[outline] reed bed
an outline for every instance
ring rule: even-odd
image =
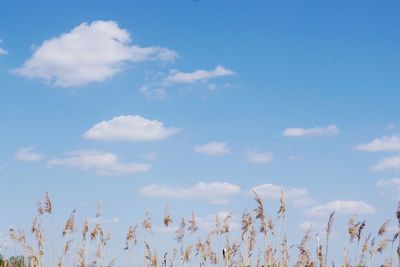
[[[76,209],[71,212],[59,233],[52,231],[52,219],[53,205],[48,193],[38,201],[36,213],[29,230],[9,228],[9,239],[22,250],[21,256],[14,256],[7,259],[0,255],[0,267],[61,267],[65,266],[88,267],[136,266],[151,267],[197,266],[242,267],[270,267],[307,266],[311,267],[340,266],[344,267],[357,266],[392,266],[400,267],[400,201],[396,211],[394,228],[390,220],[385,220],[375,233],[366,233],[366,221],[353,216],[348,220],[348,240],[344,243],[343,258],[339,261],[333,261],[329,255],[329,247],[334,225],[335,214],[334,210],[327,219],[326,228],[316,236],[309,228],[299,244],[288,244],[286,229],[286,203],[285,194],[282,190],[279,208],[275,213],[267,216],[263,201],[257,193],[253,192],[255,207],[250,210],[244,210],[241,216],[240,233],[233,233],[232,226],[233,213],[229,213],[222,217],[216,216],[214,225],[206,235],[201,236],[196,216],[194,212],[188,217],[176,219],[172,217],[167,204],[163,215],[162,224],[165,229],[174,232],[174,245],[162,250],[151,241],[153,230],[153,219],[150,210],[146,210],[143,220],[127,228],[125,239],[120,241],[126,259],[118,261],[107,252],[111,234],[105,230],[100,220],[90,222],[87,218],[80,223],[76,222]],[[62,236],[63,247],[57,249],[53,234]],[[379,254],[390,255],[386,259],[382,256],[384,262],[376,263]],[[96,210],[96,219],[101,217],[101,204]],[[309,242],[315,238],[317,242]]]

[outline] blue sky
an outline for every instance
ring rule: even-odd
[[[72,209],[77,208],[80,218],[93,214],[98,199],[104,204],[104,220],[111,222],[116,238],[121,237],[131,223],[142,220],[145,208],[150,208],[156,218],[160,218],[166,202],[177,217],[189,215],[193,209],[204,219],[221,211],[232,211],[239,215],[244,207],[253,208],[250,190],[256,188],[274,213],[279,204],[279,191],[284,187],[288,196],[290,231],[295,243],[301,236],[301,225],[308,221],[317,226],[325,222],[330,211],[336,208],[338,232],[346,232],[346,219],[354,213],[368,220],[372,231],[387,218],[392,218],[400,192],[400,130],[399,109],[400,26],[398,1],[358,1],[183,1],[176,1],[70,1],[1,1],[0,6],[0,98],[1,137],[0,164],[0,207],[4,216],[0,222],[0,231],[5,235],[10,225],[28,226],[35,210],[36,199],[49,191],[55,206],[55,221],[62,224]]]

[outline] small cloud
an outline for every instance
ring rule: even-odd
[[[155,152],[151,152],[143,155],[142,156],[141,158],[146,160],[153,161],[157,159],[158,158],[158,154]]]
[[[381,138],[377,138],[370,142],[365,144],[358,145],[356,148],[357,150],[370,152],[389,151],[400,151],[400,136],[398,135],[395,135],[391,136],[385,136]]]
[[[195,147],[194,150],[196,153],[200,153],[209,155],[214,156],[221,156],[226,155],[230,153],[230,150],[226,143],[222,142],[210,142],[210,143],[203,145]]]
[[[281,196],[281,192],[283,191],[285,192],[286,200],[292,205],[296,207],[305,207],[310,205],[314,203],[314,201],[311,197],[306,189],[302,188],[289,187],[285,188],[284,187],[272,184],[264,184],[253,187],[251,190],[256,192],[261,196],[259,197],[267,198],[275,200],[279,200]]]
[[[5,170],[5,166],[4,165],[0,165],[0,171],[1,171]]]
[[[146,99],[151,100],[165,100],[168,96],[165,88],[153,88],[148,85],[145,85],[139,88],[139,94],[144,96]]]
[[[362,201],[346,200],[336,200],[327,203],[323,205],[316,206],[312,208],[308,211],[308,215],[319,217],[324,217],[328,216],[331,212],[335,211],[336,214],[375,214],[376,211],[374,207],[371,205]]]
[[[301,160],[304,158],[301,156],[295,155],[291,155],[287,158],[290,160],[296,161],[297,160]]]
[[[116,175],[124,175],[145,172],[149,171],[152,165],[141,163],[132,162],[130,163],[126,163],[120,162],[119,158],[113,153],[108,153],[92,150],[80,150],[69,153],[66,157],[62,158],[58,158],[52,159],[47,162],[47,167],[62,166],[66,166],[71,168],[75,168],[87,171],[94,171],[96,174],[109,176]]]
[[[208,86],[208,90],[211,91],[215,91],[217,88],[218,87],[214,84],[209,84]]]
[[[15,159],[19,161],[39,161],[43,159],[43,156],[40,154],[33,152],[34,148],[34,146],[30,146],[28,147],[22,147],[17,151],[15,155]]]
[[[127,30],[120,28],[116,22],[112,21],[95,21],[90,24],[85,22],[76,27],[69,32],[64,33],[57,37],[45,41],[36,49],[31,57],[19,68],[12,71],[16,74],[30,78],[38,78],[59,87],[76,87],[95,82],[100,82],[112,77],[123,70],[126,63],[133,62],[158,61],[166,62],[175,60],[179,55],[173,50],[157,46],[143,47],[136,45],[131,45],[131,39],[130,34]]]
[[[386,127],[387,130],[393,130],[397,128],[397,124],[393,123],[389,123]]]
[[[304,128],[288,128],[283,131],[282,135],[285,137],[315,137],[328,136],[328,137],[336,135],[340,132],[339,128],[335,125],[334,124],[324,127]]]
[[[272,153],[266,152],[251,151],[247,151],[246,156],[246,158],[249,162],[261,164],[266,164],[270,163],[273,159],[274,157]]]
[[[157,120],[150,120],[138,115],[124,115],[122,116],[115,117],[108,121],[103,121],[94,125],[84,134],[84,138],[88,139],[106,141],[134,141],[138,142],[145,141],[150,141],[164,139],[170,136],[178,133],[181,130],[177,128],[166,128],[163,123]]]
[[[218,77],[235,75],[235,72],[229,69],[228,69],[221,65],[219,65],[213,70],[208,71],[206,70],[197,70],[193,72],[184,72],[174,71],[167,77],[165,79],[166,82],[175,83],[192,83],[200,81],[205,81],[209,79]]]
[[[100,217],[97,217],[93,218],[88,218],[88,222],[92,224],[117,224],[121,221],[120,220],[118,217],[108,218]]]
[[[8,53],[8,51],[7,51],[3,48],[0,47],[0,56],[7,55]],[[2,38],[1,40],[0,38],[0,45],[3,41]]]
[[[227,204],[229,201],[229,197],[239,193],[240,191],[240,187],[234,184],[222,182],[200,182],[190,187],[176,187],[161,185],[152,184],[144,187],[139,190],[139,193],[144,196],[150,197],[165,198],[186,199],[205,200],[212,204]]]
[[[312,229],[313,231],[320,232],[325,232],[326,230],[326,224],[320,222],[310,221],[304,221],[299,225],[299,229],[306,231]]]
[[[400,169],[400,156],[394,156],[390,157],[387,157],[382,159],[377,163],[370,168],[373,171],[393,170],[399,171]]]
[[[382,190],[382,193],[386,196],[391,196],[397,199],[400,197],[400,178],[392,178],[390,179],[379,179],[376,184],[377,187]]]

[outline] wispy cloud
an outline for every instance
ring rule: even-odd
[[[47,163],[47,167],[60,166],[65,166],[79,169],[87,171],[92,171],[99,175],[105,175],[109,176],[114,175],[124,175],[145,172],[149,171],[151,167],[149,164],[140,163],[132,162],[128,163],[120,162],[119,158],[114,153],[108,153],[92,150],[80,150],[69,153],[66,157],[62,158],[58,158],[50,159]]]
[[[14,71],[16,74],[32,78],[39,78],[60,87],[75,87],[94,82],[99,82],[112,77],[124,69],[124,63],[131,62],[156,61],[172,61],[178,57],[176,52],[169,49],[156,46],[144,47],[137,45],[131,45],[130,33],[126,30],[120,28],[116,22],[112,21],[95,21],[91,24],[83,23],[70,31],[59,36],[45,41],[22,66]]]
[[[303,128],[288,128],[283,131],[282,135],[286,137],[315,137],[326,136],[328,137],[336,135],[340,132],[339,128],[336,125],[332,124],[331,125],[323,127]]]
[[[235,72],[229,69],[228,69],[221,65],[219,65],[213,70],[197,70],[193,72],[188,72],[172,71],[169,76],[165,78],[165,81],[172,83],[194,83],[199,81],[203,81],[218,77],[235,75]]]
[[[364,144],[361,144],[356,147],[357,150],[370,152],[389,151],[400,151],[400,136],[398,135],[395,135],[391,136],[385,136],[381,138],[377,138],[368,143]]]
[[[371,205],[362,201],[348,200],[336,200],[327,203],[323,205],[316,206],[312,208],[308,211],[308,215],[319,217],[324,217],[328,216],[331,212],[335,211],[336,214],[345,214],[349,215],[356,214],[373,214],[376,212],[375,208]]]
[[[205,200],[212,204],[227,204],[229,201],[229,197],[239,193],[240,191],[240,187],[234,184],[223,182],[200,182],[190,187],[179,187],[160,185],[154,184],[146,186],[140,189],[139,193],[144,196],[161,198],[192,199]]]
[[[394,156],[390,157],[386,157],[382,159],[370,168],[370,169],[374,171],[393,170],[399,171],[400,169],[400,156]]]
[[[272,153],[266,152],[261,152],[253,150],[250,150],[246,152],[246,158],[249,162],[261,164],[266,164],[270,163],[273,159],[274,157]]]
[[[19,161],[39,161],[43,159],[43,156],[40,154],[33,151],[34,150],[34,146],[29,146],[27,147],[22,147],[18,149],[15,155],[15,159]]]
[[[178,133],[181,130],[177,128],[166,128],[163,123],[157,120],[150,120],[138,115],[124,115],[122,116],[115,117],[108,121],[103,121],[94,125],[84,134],[84,138],[96,140],[109,141],[148,141],[164,139],[170,136]]]
[[[4,49],[5,48],[0,47],[0,56],[7,55],[8,53],[9,52]],[[0,44],[3,42],[1,38],[0,40]]]
[[[221,156],[226,155],[230,153],[230,150],[228,146],[225,142],[212,142],[199,146],[195,147],[194,150],[196,153],[200,153],[209,155],[214,156]]]
[[[285,192],[286,200],[292,205],[296,207],[303,207],[308,206],[314,203],[314,201],[307,190],[304,188],[286,187],[286,188],[278,185],[270,184],[263,184],[254,187],[250,190],[257,192],[261,197],[276,200],[280,200],[282,190]]]
[[[400,178],[393,178],[389,179],[379,179],[376,184],[377,187],[382,190],[382,193],[386,196],[391,196],[396,199],[398,199],[400,196]]]
[[[163,100],[167,98],[168,96],[166,89],[163,87],[154,88],[149,85],[144,85],[139,88],[139,94],[144,96],[145,97],[149,100]]]

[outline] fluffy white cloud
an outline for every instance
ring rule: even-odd
[[[169,76],[165,78],[165,81],[172,83],[192,83],[200,81],[204,81],[213,78],[224,76],[230,76],[235,74],[235,72],[220,65],[219,65],[213,70],[197,70],[193,72],[186,72],[172,71],[170,75]]]
[[[113,141],[148,141],[164,139],[179,132],[180,130],[176,128],[166,128],[163,123],[157,120],[150,120],[138,115],[125,115],[121,116],[115,117],[108,121],[103,121],[94,125],[84,134],[84,138],[96,140]]]
[[[5,55],[9,54],[8,53],[4,48],[0,47],[0,56]],[[0,45],[2,43],[2,39],[0,39]]]
[[[253,187],[251,190],[256,192],[261,196],[259,197],[267,198],[275,200],[279,200],[281,195],[282,189],[285,193],[286,199],[292,205],[296,207],[303,207],[311,205],[314,201],[307,190],[303,188],[299,188],[291,187],[285,188],[277,185],[271,184],[264,184]]]
[[[394,198],[398,198],[400,195],[400,178],[392,178],[390,179],[381,179],[377,181],[376,186],[382,190],[385,195],[393,196]]]
[[[230,153],[230,150],[226,143],[222,142],[210,142],[210,143],[203,145],[195,147],[194,150],[195,152],[210,155],[215,156],[219,156],[226,155]]]
[[[123,69],[125,63],[130,62],[157,61],[170,61],[176,59],[178,55],[175,51],[157,46],[145,47],[141,47],[138,45],[131,45],[130,33],[126,30],[120,28],[116,22],[112,21],[95,21],[90,24],[86,23],[81,24],[70,31],[59,36],[45,41],[22,66],[14,71],[17,74],[23,76],[42,79],[60,87],[72,87],[81,86],[93,82],[99,82],[112,77]]]
[[[271,162],[272,161],[274,157],[272,153],[265,152],[251,151],[247,151],[246,155],[246,159],[250,162],[262,164],[266,164]]]
[[[152,167],[148,164],[132,162],[133,163],[126,163],[120,162],[119,158],[114,154],[91,150],[80,150],[69,153],[66,157],[62,158],[58,158],[52,159],[47,162],[48,167],[59,166],[64,166],[81,169],[81,170],[92,171],[99,175],[122,175],[146,172]]]
[[[324,217],[328,216],[331,212],[335,211],[336,214],[373,214],[376,212],[375,208],[371,205],[362,201],[346,200],[338,200],[330,202],[323,205],[316,206],[310,209],[308,215],[319,217]]]
[[[396,171],[400,170],[400,156],[394,156],[390,157],[387,157],[382,159],[376,164],[371,167],[371,170],[375,171],[390,170],[396,170]]]
[[[283,131],[283,136],[288,137],[310,137],[329,136],[333,136],[339,133],[340,131],[338,127],[334,124],[324,127],[304,128],[288,128]]]
[[[357,146],[356,149],[362,151],[374,152],[383,151],[400,151],[400,137],[399,135],[395,135],[393,136],[385,136],[381,138],[377,138],[370,142],[371,143],[362,144]]]
[[[21,161],[39,161],[43,159],[43,156],[40,154],[33,152],[34,148],[33,146],[28,146],[30,147],[22,147],[19,149],[18,150],[15,155],[15,159]]]
[[[200,182],[190,187],[176,187],[161,185],[152,184],[144,187],[139,190],[139,194],[149,197],[167,198],[186,199],[196,199],[205,200],[213,204],[227,204],[229,201],[229,197],[236,194],[240,192],[240,187],[234,184],[222,182]]]

